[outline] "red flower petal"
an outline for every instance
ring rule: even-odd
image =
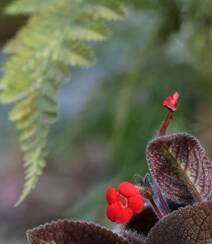
[[[126,197],[131,197],[131,196],[139,194],[139,189],[135,186],[129,182],[124,182],[120,183],[118,187],[119,193],[120,193]]]
[[[175,111],[176,111],[179,98],[179,94],[176,90],[176,92],[174,92],[172,96],[170,96],[164,100],[164,103],[163,101],[162,106],[167,108],[174,112]]]
[[[114,203],[108,206],[106,210],[106,214],[107,216],[112,222],[116,222],[117,218],[117,215],[120,215],[122,210],[122,209],[121,205],[117,202],[118,203]]]
[[[106,210],[106,214],[109,219],[113,222],[115,222],[119,224],[123,224],[129,222],[133,215],[133,211],[129,208],[124,208],[118,203],[112,203],[114,204],[109,205]]]
[[[133,211],[129,208],[122,208],[121,211],[118,212],[116,216],[116,220],[115,222],[119,224],[124,224],[128,223],[131,219],[133,215]]]
[[[140,195],[137,195],[133,196],[129,198],[128,199],[128,206],[131,210],[132,208],[132,211],[136,213],[140,213],[143,210],[144,206],[144,198]]]
[[[115,188],[111,186],[107,189],[106,193],[106,197],[108,204],[111,204],[117,202],[119,200],[118,195],[118,194],[115,189]]]

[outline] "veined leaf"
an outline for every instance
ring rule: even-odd
[[[172,243],[193,244],[207,244],[211,243],[212,237],[212,201],[205,202],[203,202],[177,210],[170,214],[165,217],[154,226],[151,230],[147,238],[146,244],[168,244]]]
[[[197,201],[209,199],[212,188],[212,165],[205,153],[205,151],[197,140],[193,137],[187,134],[176,134],[174,135],[164,136],[154,139],[149,145],[147,149],[147,157],[152,175],[163,192],[174,201],[181,203],[190,203]]]

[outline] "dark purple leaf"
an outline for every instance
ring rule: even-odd
[[[170,214],[165,217],[152,228],[148,236],[145,244],[204,244],[208,244],[212,243],[212,201],[207,201],[209,202],[204,202],[198,203],[192,206],[188,206],[180,209]]]
[[[128,244],[127,240],[122,237],[103,227],[90,223],[75,221],[62,220],[60,221],[54,222],[40,226],[31,230],[27,231],[27,235],[29,243],[34,244],[72,244],[70,243],[77,244],[100,244],[98,243],[105,244]]]
[[[136,232],[140,234],[147,235],[151,228],[158,222],[158,218],[154,212],[151,207],[147,206],[148,207],[145,207],[143,211],[139,214],[134,215],[130,222],[125,225],[124,229],[127,230],[134,232],[136,231]]]
[[[212,187],[212,165],[206,156],[205,151],[197,140],[193,137],[187,134],[176,134],[172,135],[159,137],[153,140],[149,145],[147,149],[147,157],[149,164],[151,173],[161,189],[169,198],[178,203],[191,203],[195,201],[199,201],[208,199],[210,195]]]

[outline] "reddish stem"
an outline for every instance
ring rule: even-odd
[[[143,192],[142,190],[142,195],[148,200],[150,204],[152,209],[160,220],[162,218],[165,216],[163,214],[155,202],[154,197],[154,193],[151,186],[144,188]]]
[[[153,210],[159,219],[163,218],[164,216],[156,204],[153,198],[152,198],[150,199],[149,200],[149,201]]]
[[[173,117],[173,111],[169,110],[167,114],[160,127],[159,132],[159,136],[162,136],[166,134],[166,131],[168,127],[172,121]]]
[[[171,211],[167,203],[162,194],[160,189],[159,188],[156,183],[154,183],[154,187],[157,193],[158,199],[162,208],[163,212],[167,215],[167,214],[171,213]]]

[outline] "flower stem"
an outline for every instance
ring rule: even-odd
[[[144,197],[148,200],[150,204],[152,209],[160,220],[162,217],[163,219],[164,215],[159,208],[155,202],[154,197],[154,193],[151,187],[146,187],[142,193]]]
[[[159,188],[155,182],[154,184],[154,188],[156,192],[158,199],[158,200],[163,211],[163,213],[167,215],[167,214],[171,213],[171,210],[168,205],[162,194],[160,189]]]
[[[163,214],[158,207],[155,202],[153,198],[149,199],[148,199],[150,203],[153,210],[159,219],[163,218],[165,216]]]
[[[162,123],[160,127],[158,135],[161,136],[165,135],[166,133],[166,131],[171,122],[173,118],[173,111],[169,110],[165,117],[165,118]]]

